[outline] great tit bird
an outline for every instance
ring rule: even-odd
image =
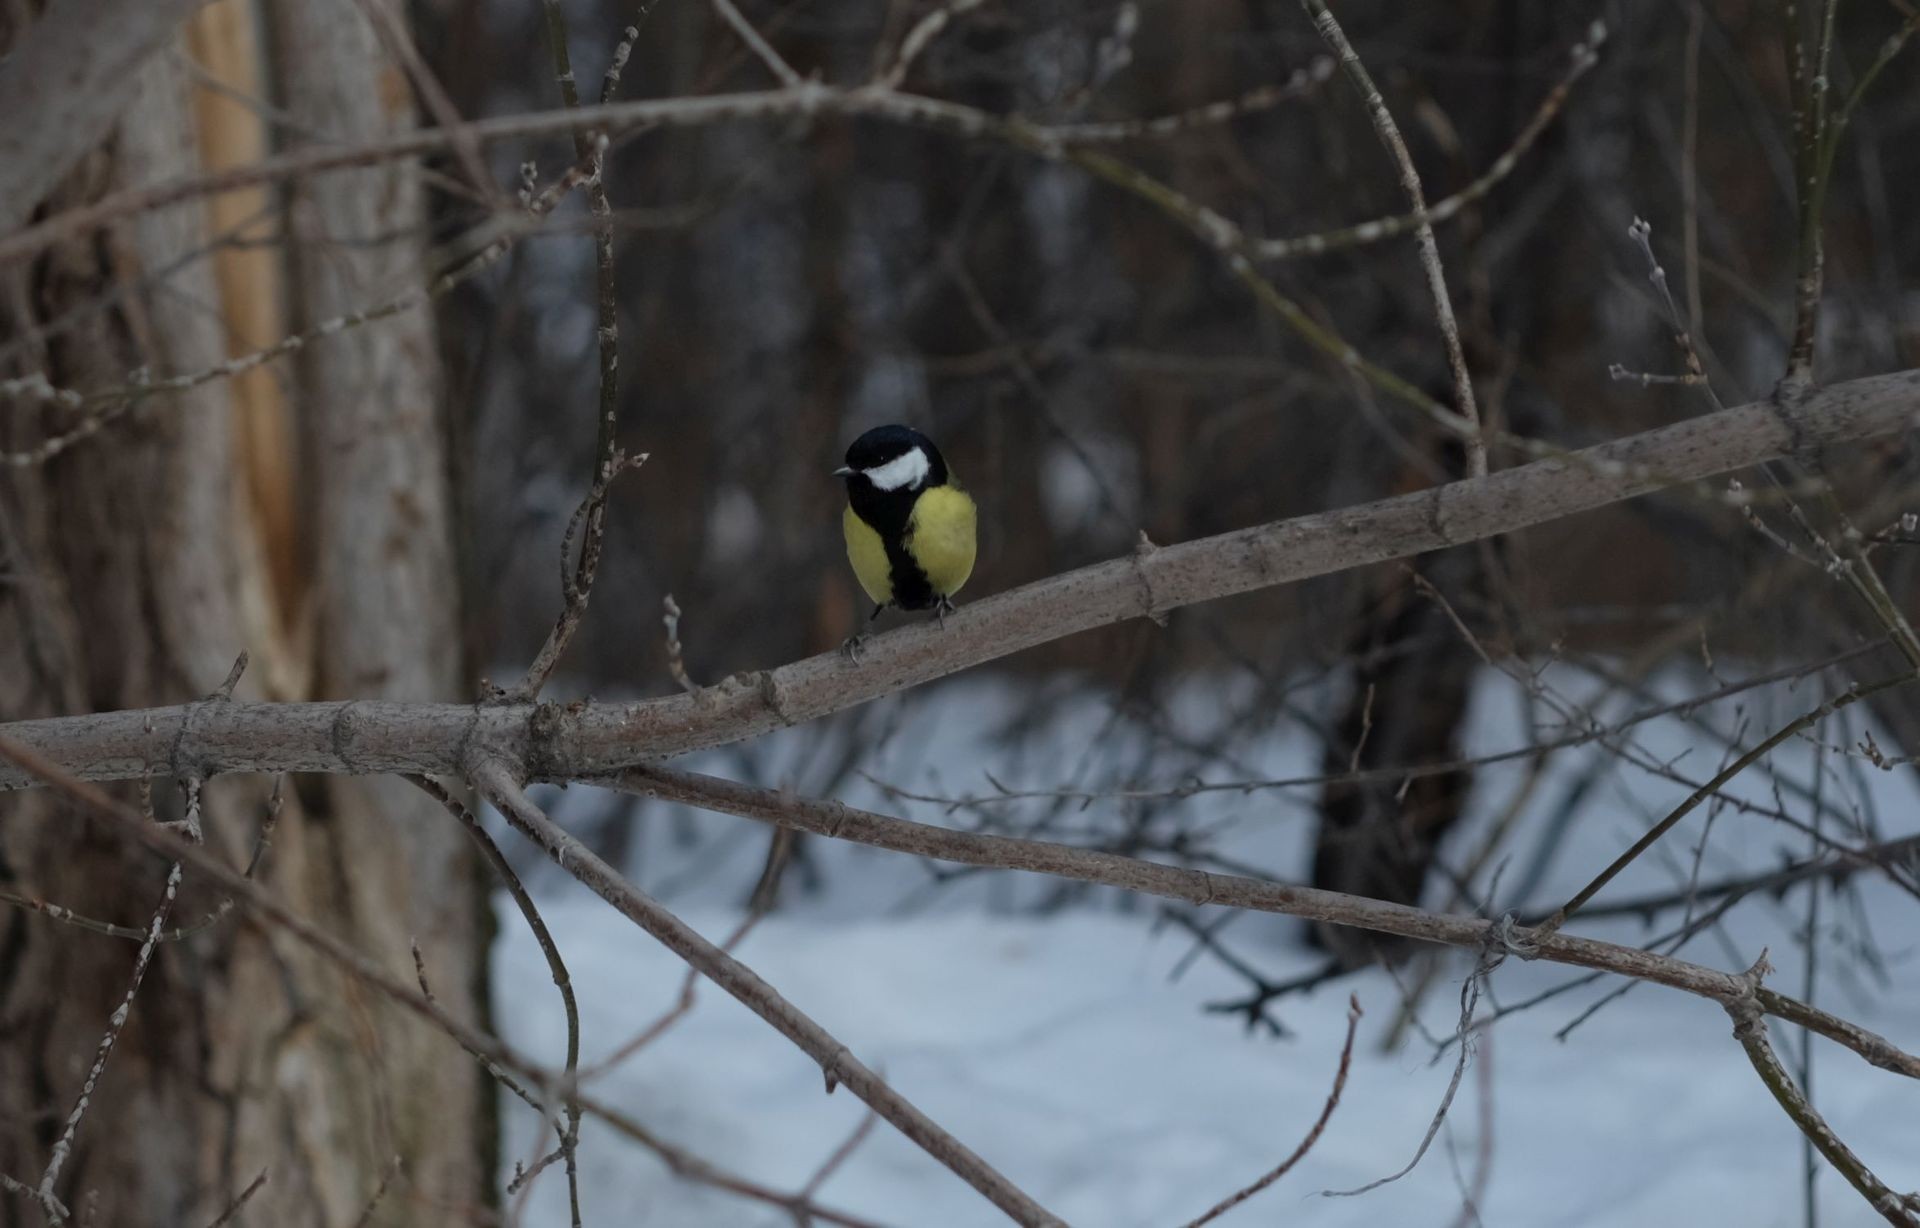
[[[970,576],[976,557],[976,505],[952,476],[939,450],[928,437],[904,425],[886,425],[867,431],[848,448],[844,466],[833,472],[846,481],[848,504],[842,519],[848,557],[861,587],[876,605],[866,627],[889,605],[904,610],[934,610],[939,619],[953,609],[952,597]],[[847,642],[848,654],[856,657],[866,635],[865,627]]]

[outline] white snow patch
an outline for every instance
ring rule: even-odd
[[[1606,980],[1504,1020],[1482,1040],[1442,1138],[1411,1177],[1356,1199],[1319,1198],[1396,1171],[1413,1153],[1451,1073],[1418,1038],[1397,1054],[1378,1048],[1402,995],[1384,974],[1363,975],[1274,1007],[1295,1037],[1269,1040],[1202,1008],[1247,986],[1208,957],[1171,978],[1191,939],[1154,923],[1159,903],[1100,890],[1051,915],[1032,910],[1057,884],[1033,874],[974,875],[934,892],[918,860],[815,839],[807,848],[821,891],[798,890],[738,948],[740,957],[956,1135],[1068,1222],[1102,1228],[1180,1223],[1275,1164],[1295,1146],[1325,1101],[1352,992],[1367,1010],[1345,1098],[1317,1149],[1282,1182],[1218,1221],[1225,1225],[1451,1224],[1490,1120],[1491,1176],[1478,1215],[1489,1228],[1565,1228],[1688,1223],[1799,1226],[1801,1139],[1746,1064],[1719,1006],[1672,991],[1640,985],[1560,1041],[1553,1034],[1618,983]],[[939,687],[690,764],[820,792],[842,745],[870,746],[860,764],[882,779],[936,794],[990,794],[985,772],[1016,789],[1180,783],[1182,761],[1101,698],[987,684]],[[593,1088],[675,1142],[733,1171],[797,1190],[864,1113],[846,1089],[826,1096],[817,1067],[723,992],[706,984],[690,1017]],[[1538,783],[1501,880],[1505,908],[1556,904],[1688,790],[1680,784],[1616,763],[1565,807],[1591,757],[1567,754]],[[550,872],[533,880],[580,997],[588,1063],[641,1030],[677,996],[684,967],[605,905]],[[1915,902],[1872,875],[1860,876],[1858,904],[1825,904],[1819,1001],[1910,1050],[1920,1046],[1920,990],[1912,973]],[[654,805],[637,822],[627,870],[716,941],[729,932],[765,851],[764,828]],[[658,1161],[589,1120],[581,1150],[587,1221],[786,1226],[785,1214],[672,1177]],[[894,1225],[970,1226],[1006,1222],[981,1198],[883,1123],[818,1195],[827,1205]],[[1920,1097],[1911,1084],[1822,1041],[1815,1045],[1815,1103],[1835,1128],[1894,1189],[1920,1186]],[[1307,792],[1189,797],[1166,820],[1217,831],[1222,852],[1296,878],[1308,860]],[[1249,685],[1199,682],[1169,705],[1169,720],[1247,777],[1312,774],[1318,746],[1291,727],[1248,735],[1235,725]],[[540,953],[508,905],[494,959],[497,1026],[518,1050],[554,1064],[564,1049],[563,1019]],[[1752,898],[1681,954],[1719,968],[1740,968],[1768,946],[1780,989],[1800,993],[1803,890],[1780,902]],[[1804,833],[1728,807],[1713,818],[1702,879],[1770,867],[1806,851]],[[1910,774],[1841,768],[1824,783],[1826,799],[1898,836],[1920,830]],[[1680,719],[1636,725],[1631,741],[1650,759],[1704,778],[1726,760],[1726,748]],[[1276,981],[1313,967],[1290,920],[1243,915],[1224,936]],[[1468,753],[1499,751],[1527,741],[1517,689],[1491,675],[1476,693]],[[1602,898],[1621,898],[1684,883],[1706,814],[1687,821]],[[1713,711],[1748,744],[1818,700],[1806,685],[1750,693]],[[1526,764],[1483,769],[1459,840],[1471,844],[1514,793]],[[1492,1002],[1513,1003],[1576,976],[1570,969],[1509,960],[1492,978]],[[856,776],[832,788],[854,805],[962,826],[968,817],[891,798]],[[1825,1224],[1868,1222],[1859,1197],[1830,1169],[1816,1183]],[[533,1114],[507,1099],[507,1168],[546,1145]],[[566,1224],[564,1176],[556,1166],[534,1188],[528,1224]],[[1421,1011],[1426,1027],[1443,1035],[1454,1026],[1463,956]],[[1815,746],[1795,740],[1776,759],[1790,782],[1814,780]],[[1804,797],[1752,776],[1738,792],[1805,816]],[[1067,809],[1067,835],[1119,822],[1118,805]],[[1535,861],[1544,822],[1564,809],[1570,829],[1554,857]],[[1886,958],[1885,985],[1846,948],[1870,931]],[[1651,940],[1637,919],[1579,928],[1622,943]],[[1574,670],[1556,666],[1541,677],[1576,700],[1586,693]],[[541,794],[574,819],[588,814],[594,794]],[[1039,735],[995,736],[1026,709],[1043,711]],[[1800,1033],[1775,1028],[1782,1059],[1798,1064]],[[1825,728],[1829,746],[1858,739],[1859,722]],[[1325,686],[1292,696],[1309,710],[1334,693]],[[1669,678],[1667,698],[1716,685]],[[1123,767],[1159,747],[1140,780]],[[1032,818],[1045,801],[1006,809]]]

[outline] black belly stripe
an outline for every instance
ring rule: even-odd
[[[889,562],[892,604],[904,610],[922,610],[934,607],[937,600],[930,581],[908,551],[905,544],[919,492],[908,490],[881,492],[864,482],[850,483],[849,496],[854,513],[880,536]]]
[[[929,578],[907,550],[903,538],[883,538],[890,567],[890,576],[894,605],[905,610],[921,610],[933,607],[936,600]]]

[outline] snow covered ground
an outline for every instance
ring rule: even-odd
[[[974,875],[932,891],[925,865],[890,853],[810,843],[821,890],[804,892],[794,866],[781,910],[761,923],[735,952],[920,1106],[1057,1214],[1080,1226],[1179,1225],[1288,1155],[1320,1111],[1333,1075],[1351,992],[1366,1011],[1344,1100],[1316,1149],[1280,1183],[1217,1221],[1221,1224],[1567,1226],[1803,1223],[1800,1137],[1755,1078],[1717,1005],[1641,985],[1560,1040],[1554,1034],[1618,983],[1607,980],[1503,1020],[1480,1043],[1444,1132],[1411,1176],[1357,1198],[1322,1197],[1390,1174],[1412,1158],[1452,1071],[1419,1036],[1392,1054],[1379,1044],[1404,996],[1383,972],[1361,975],[1276,1006],[1293,1037],[1275,1040],[1202,1008],[1247,987],[1212,958],[1191,960],[1187,933],[1157,922],[1157,904],[1094,891],[1047,915],[1036,910],[1053,886],[1032,876]],[[865,1108],[844,1090],[826,1096],[817,1067],[725,993],[704,985],[693,1013],[594,1088],[693,1153],[782,1189],[798,1189],[860,1121]],[[810,788],[843,743],[876,744],[861,765],[880,780],[937,793],[989,793],[984,771],[1010,786],[1096,785],[1154,738],[1089,696],[1067,701],[1021,760],[989,736],[1024,705],[993,685],[961,683],[817,730],[791,730],[745,757],[716,753],[696,766]],[[549,871],[531,876],[580,995],[588,1063],[641,1030],[677,997],[684,968],[584,890]],[[1920,983],[1911,964],[1916,902],[1882,882],[1860,881],[1857,905],[1822,892],[1818,1000],[1910,1049],[1920,1047]],[[652,807],[638,821],[627,870],[716,941],[736,926],[767,842],[749,823]],[[589,1223],[786,1226],[782,1212],[673,1178],[657,1160],[588,1120],[581,1155]],[[1005,1221],[976,1194],[882,1123],[818,1192],[821,1203],[892,1225],[987,1225]],[[1897,1189],[1920,1187],[1920,1088],[1816,1041],[1813,1089],[1818,1108],[1873,1169]],[[1518,907],[1556,904],[1687,791],[1644,770],[1614,768],[1584,793],[1569,835]],[[1683,884],[1707,822],[1702,880],[1805,855],[1806,834],[1727,807],[1692,818],[1603,899]],[[1215,826],[1226,851],[1286,878],[1299,874],[1309,848],[1302,808],[1275,793],[1187,798],[1164,821]],[[542,957],[509,905],[494,959],[497,1024],[517,1049],[558,1064],[565,1029]],[[1920,831],[1908,773],[1885,773],[1800,740],[1783,749],[1787,777],[1892,837]],[[1782,902],[1751,899],[1682,954],[1722,968],[1740,968],[1769,947],[1779,987],[1799,994],[1806,964],[1792,937],[1805,923],[1803,887]],[[1318,751],[1306,736],[1245,736],[1208,722],[1221,705],[1198,686],[1176,722],[1254,775],[1311,774]],[[1235,950],[1277,981],[1314,966],[1287,919],[1247,916],[1227,929]],[[1726,746],[1676,719],[1636,727],[1633,741],[1648,757],[1702,779],[1726,761]],[[1803,683],[1720,704],[1715,720],[1750,743],[1816,701]],[[1472,752],[1522,745],[1516,687],[1491,675],[1476,696]],[[1490,1002],[1510,1003],[1573,978],[1571,970],[1509,961],[1492,975]],[[1457,957],[1423,1005],[1424,1026],[1443,1037],[1454,1029],[1468,958]],[[1824,1225],[1876,1222],[1836,1173],[1821,1171],[1816,1188]],[[967,821],[893,799],[857,776],[838,789],[845,800],[932,821]],[[535,1183],[526,1223],[566,1224],[564,1182],[555,1168]],[[1498,810],[1520,778],[1515,765],[1481,773],[1474,797],[1479,822]],[[509,1100],[508,1164],[537,1154],[539,1120]],[[1532,795],[1546,814],[1592,758],[1569,754]],[[1501,878],[1509,887],[1530,877],[1539,833],[1523,828]],[[579,793],[542,799],[582,823],[600,802]],[[1641,943],[1652,936],[1634,919],[1581,931]],[[1098,804],[1072,817],[1082,832],[1111,821],[1114,805]],[[1462,1196],[1489,1164],[1475,1221]],[[1783,1058],[1798,1060],[1800,1035],[1775,1028]],[[1834,721],[1822,740],[1847,745],[1860,731]],[[1778,805],[1772,785],[1755,775],[1745,794]],[[1791,814],[1810,813],[1790,787],[1780,794]],[[1673,678],[1674,696],[1717,684]],[[1573,695],[1585,684],[1570,672],[1552,682]]]

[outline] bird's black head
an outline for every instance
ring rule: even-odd
[[[871,429],[855,440],[845,455],[845,467],[835,472],[847,480],[850,495],[914,495],[927,488],[943,485],[948,481],[948,472],[943,458],[934,443],[921,433],[903,425],[888,425]]]

